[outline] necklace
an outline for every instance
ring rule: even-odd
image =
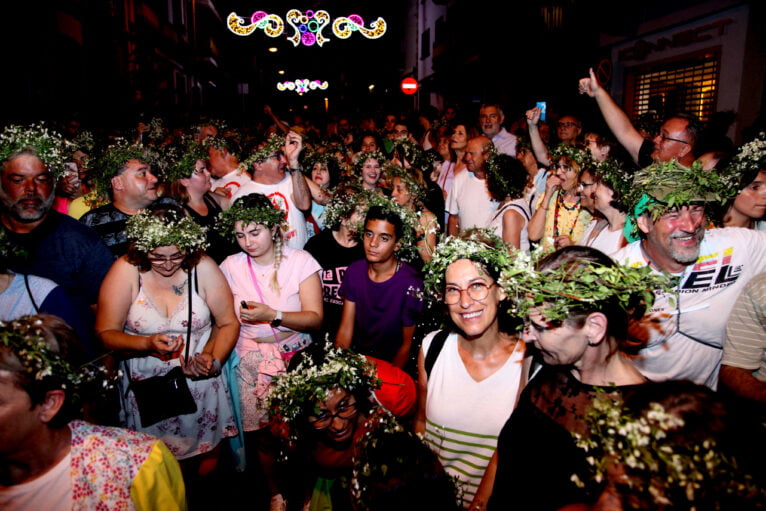
[[[553,228],[554,234],[554,238],[557,238],[561,234],[559,230],[559,218],[561,215],[561,208],[568,211],[578,211],[575,215],[574,220],[567,234],[570,238],[579,219],[580,201],[579,197],[573,206],[567,206],[564,200],[564,194],[559,191],[557,197],[554,212]]]
[[[178,285],[171,285],[173,291],[175,295],[180,296],[182,295],[187,282],[188,282],[188,277],[183,283],[177,286]]]

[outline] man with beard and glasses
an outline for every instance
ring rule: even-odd
[[[8,126],[0,136],[0,198],[2,205],[0,219],[7,230],[9,241],[26,251],[26,258],[10,262],[9,268],[15,272],[37,275],[55,281],[79,306],[86,307],[96,303],[101,282],[112,264],[113,256],[95,232],[69,216],[50,210],[54,197],[55,177],[64,171],[65,143],[61,136],[40,125],[26,127]]]
[[[650,380],[685,379],[716,389],[727,320],[736,298],[750,279],[766,270],[766,233],[742,228],[707,229],[706,203],[726,200],[735,189],[726,178],[703,170],[699,161],[688,168],[672,160],[666,163],[657,163],[636,173],[631,192],[626,200],[630,207],[624,230],[625,236],[631,243],[611,256],[615,261],[632,266],[648,266],[655,272],[666,272],[678,278],[677,283],[672,293],[659,293],[652,309],[631,329],[630,336],[636,341],[637,355],[633,360],[639,370]]]

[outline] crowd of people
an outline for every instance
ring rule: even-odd
[[[0,135],[0,507],[6,509],[108,509],[199,509],[217,502],[226,473],[245,474],[255,509],[288,510],[470,509],[480,510],[762,509],[766,504],[762,441],[766,426],[766,137],[763,133],[724,154],[705,137],[700,120],[681,112],[654,126],[637,128],[591,73],[578,84],[603,115],[602,133],[572,113],[531,108],[510,124],[499,104],[485,103],[469,118],[450,108],[439,114],[342,117],[320,128],[300,115],[286,122],[265,106],[270,123],[255,130],[208,119],[172,132],[159,120],[130,132],[82,129],[65,137],[45,123],[6,126]]]

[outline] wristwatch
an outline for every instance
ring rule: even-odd
[[[288,167],[288,171],[291,173],[296,172],[302,172],[302,166],[299,165],[297,168],[292,168]]]
[[[281,325],[282,321],[282,311],[276,311],[276,314],[274,318],[269,324],[273,327],[277,327]]]

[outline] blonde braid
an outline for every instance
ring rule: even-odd
[[[270,282],[271,289],[279,296],[280,294],[280,286],[278,280],[278,270],[282,261],[283,253],[283,243],[281,234],[278,227],[274,237],[274,270]]]

